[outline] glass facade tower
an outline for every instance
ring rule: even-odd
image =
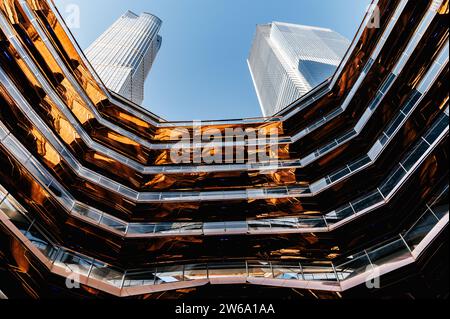
[[[448,298],[449,148],[449,0],[376,0],[381,25],[375,29],[371,20],[375,6],[370,8],[341,63],[331,78],[271,118],[220,120],[199,122],[167,122],[104,87],[50,0],[26,0],[22,1],[0,1],[0,289],[0,298],[56,298],[193,299],[199,296],[267,297],[292,299],[391,298]],[[279,137],[255,139],[245,132],[265,132],[280,131]],[[309,59],[305,66],[331,62],[323,54],[321,59]],[[186,161],[178,161],[180,134]],[[209,155],[232,154],[212,163]],[[380,288],[366,285],[374,277]],[[254,153],[266,155],[257,161],[251,160]]]
[[[94,41],[86,51],[87,57],[102,80],[109,89],[140,105],[143,101],[144,97],[144,83],[147,77],[162,43],[162,37],[158,35],[162,22],[159,18],[151,14],[145,13],[137,15],[129,10],[123,15],[95,41]]]
[[[265,116],[272,116],[308,92],[333,74],[349,46],[349,41],[339,34],[329,29],[277,22],[257,26],[256,33],[248,61],[249,67],[262,111]]]

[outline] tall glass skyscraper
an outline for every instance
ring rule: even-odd
[[[265,25],[258,25],[248,62],[259,101],[264,116],[270,116],[275,114],[322,82],[327,78],[331,76],[341,61],[350,43],[345,37],[329,29],[276,22]]]
[[[205,298],[276,299],[419,299],[448,299],[449,158],[449,0],[378,0],[370,7],[340,66],[328,81],[271,118],[178,122],[166,121],[109,91],[97,78],[51,0],[0,1],[0,289],[9,300],[74,298],[87,300],[98,298],[197,300]],[[372,16],[379,13],[380,27],[373,28]],[[282,134],[278,137],[264,138],[274,130]],[[264,132],[257,140],[251,132]]]
[[[162,22],[159,18],[151,14],[145,13],[137,15],[129,10],[123,15],[95,41],[91,45],[86,51],[86,55],[104,83],[111,90],[138,104],[142,104],[144,97],[144,83],[152,66],[158,52],[161,46],[162,38],[158,35]]]

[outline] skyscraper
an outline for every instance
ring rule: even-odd
[[[124,298],[151,299],[231,296],[235,297],[314,298],[448,298],[449,150],[449,0],[378,0],[381,27],[374,29],[368,12],[339,68],[328,81],[272,118],[222,120],[197,123],[163,121],[124,99],[118,98],[98,82],[76,42],[70,35],[52,0],[0,1],[0,289],[7,298]],[[244,131],[268,131],[277,127],[284,133],[276,140],[241,138]],[[234,161],[210,162],[208,155],[228,148],[245,153]],[[277,161],[249,161],[256,143],[261,154],[276,144],[280,152],[269,152]],[[179,135],[187,135],[182,152],[192,159],[202,154],[199,162],[177,162],[172,150],[178,150]],[[213,135],[225,137],[214,141],[214,148],[208,138]],[[230,130],[236,131],[236,138],[226,138]],[[196,139],[199,135],[208,139],[203,144]]]
[[[111,90],[138,104],[142,104],[144,97],[144,83],[152,66],[158,52],[161,46],[162,38],[158,35],[162,22],[159,18],[151,14],[145,13],[137,15],[129,10],[123,15],[107,30],[96,40],[95,40],[86,51],[86,55],[104,83]]]
[[[250,54],[248,59],[248,63],[260,105],[264,116],[272,116],[306,93],[332,75],[341,61],[349,45],[349,41],[344,37],[329,29],[277,22],[270,24],[257,26],[256,33]]]

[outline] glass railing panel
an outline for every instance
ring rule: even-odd
[[[352,172],[370,163],[371,161],[370,157],[366,155],[362,158],[350,164],[349,163],[349,168]]]
[[[435,17],[434,14],[428,13],[424,18],[420,24],[416,32],[416,34],[420,34],[421,35],[425,32],[429,25]],[[436,1],[431,4],[435,6],[438,1]]]
[[[337,275],[339,280],[342,281],[372,270],[371,262],[370,261],[366,254],[357,254],[359,255],[349,257],[350,260],[344,262],[335,267]]]
[[[201,231],[203,228],[203,223],[201,222],[198,222],[194,223],[190,223],[182,228],[185,230],[194,231]]]
[[[449,210],[448,197],[444,203],[444,201],[440,202],[436,202],[435,204],[431,204],[430,207],[430,208],[435,216],[440,220],[447,214],[448,214]]]
[[[174,230],[178,230],[181,233],[185,233],[183,232],[190,233],[188,232],[196,233],[201,232],[203,229],[203,223],[199,222],[195,223],[174,223],[173,228]]]
[[[0,208],[3,212],[9,218],[14,222],[16,218],[17,219],[25,218],[26,217],[22,216],[26,214],[26,210],[20,205],[12,195],[7,195],[0,204]]]
[[[288,191],[286,187],[281,187],[283,188],[275,188],[267,189],[267,195],[271,195],[275,196],[278,195],[283,195],[287,194]]]
[[[170,283],[182,281],[184,280],[184,266],[180,266],[176,265],[178,266],[168,266],[160,267],[158,266],[156,270],[156,279],[155,283],[158,284]]]
[[[364,67],[363,71],[361,72],[366,73],[367,73],[372,66],[374,62],[375,61],[371,58],[370,58]]]
[[[45,236],[43,231],[40,229],[36,227],[36,223],[34,223],[26,230],[21,230],[22,234],[24,234],[28,239],[30,241],[34,243],[35,242],[41,243],[47,245],[50,243],[50,240]]]
[[[73,211],[75,213],[85,217],[97,223],[99,222],[102,216],[102,214],[94,210],[90,207],[77,202],[74,204]]]
[[[225,228],[226,230],[235,231],[247,231],[248,227],[247,223],[244,221],[232,221],[230,222],[225,222]]]
[[[187,280],[201,280],[206,279],[208,278],[208,274],[207,265],[205,264],[189,264],[184,266],[184,279]]]
[[[198,192],[182,192],[180,195],[180,197],[184,199],[193,198],[198,198],[199,194]]]
[[[401,71],[403,67],[407,62],[409,59],[411,57],[404,52],[403,53],[400,59],[397,63],[395,67],[392,72],[394,74],[398,76]],[[413,39],[417,39],[417,33],[413,38]],[[410,43],[411,45],[411,42]]]
[[[310,132],[319,127],[327,121],[326,118],[323,118],[319,120],[307,128],[309,132]]]
[[[21,145],[10,135],[9,134],[2,142],[6,147],[14,156],[19,161],[22,163],[26,163],[30,156],[29,152]]]
[[[175,232],[177,233],[180,231],[178,230],[173,228],[174,224],[172,223],[156,223],[158,224],[154,224],[154,229],[155,233],[163,234],[166,233],[171,233]]]
[[[232,276],[245,277],[247,276],[247,270],[245,262],[230,262],[232,263],[210,264],[208,266],[209,278],[234,277]]]
[[[74,199],[58,184],[56,184],[54,180],[48,187],[49,189],[53,194],[55,199],[57,200],[69,209],[71,209],[75,203]]]
[[[407,114],[409,113],[420,98],[421,97],[421,93],[415,90],[413,90],[413,92],[405,105],[402,110],[405,114]]]
[[[383,96],[379,91],[376,96],[372,101],[369,106],[369,109],[372,111],[378,106]]]
[[[435,204],[439,204],[439,203],[443,204],[444,203],[448,203],[449,188],[449,184],[447,182],[447,184],[443,186],[440,190],[441,191],[436,192],[431,198],[428,205],[431,206]]]
[[[326,121],[328,121],[332,119],[343,112],[343,111],[342,107],[340,107],[336,109],[329,113],[325,118]]]
[[[338,209],[327,214],[325,217],[328,224],[332,224],[337,223],[344,219],[349,217],[355,214],[355,212],[351,206],[351,205],[348,204],[344,206],[339,208]]]
[[[347,167],[346,167],[342,169],[341,170],[336,172],[329,176],[330,181],[333,182],[337,181],[338,180],[351,173],[351,170]]]
[[[197,224],[192,225],[188,223],[156,223],[158,224],[154,224],[155,232],[155,233],[166,234],[174,233],[177,234],[186,231],[197,229],[199,228],[199,225]],[[201,230],[201,225],[200,228]]]
[[[34,159],[30,159],[30,161],[26,163],[25,164],[30,173],[34,175],[42,184],[46,186],[50,185],[52,179],[51,178],[48,174],[41,169],[42,168],[40,164],[35,161]]]
[[[209,194],[205,192],[199,192],[199,199],[202,200],[220,200],[225,199],[225,198],[222,192],[214,192],[213,194]],[[246,196],[246,192],[245,195],[243,196]]]
[[[154,193],[150,194],[147,194],[141,198],[153,198],[159,197],[163,200],[181,199],[182,195],[182,193],[176,192],[164,192],[166,193],[161,193],[158,195]],[[185,197],[195,196],[194,194],[190,193],[184,193]]]
[[[405,176],[407,172],[402,168],[403,167],[398,166],[393,173],[391,173],[387,180],[382,184],[380,188],[380,192],[385,196],[383,197],[388,197],[389,195]]]
[[[52,245],[47,242],[33,237],[28,234],[30,233],[26,233],[28,239],[34,247],[35,247],[46,257],[51,260],[56,255],[58,251],[58,247]]]
[[[278,219],[280,220],[274,219],[270,220],[271,225],[271,229],[274,231],[278,230],[277,229],[281,231],[283,230],[296,229],[298,228],[298,223],[299,219],[297,218],[286,218],[284,219]]]
[[[297,221],[297,228],[322,228],[327,227],[327,224],[324,218],[320,217],[321,218],[299,218]]]
[[[425,141],[422,141],[417,144],[414,147],[405,157],[401,162],[402,166],[408,171],[413,168],[413,167],[424,153],[428,150],[429,146]]]
[[[158,201],[162,199],[160,194],[158,193],[139,193],[138,197],[137,197],[139,201]],[[178,196],[179,198],[179,195]]]
[[[414,250],[417,246],[437,223],[438,222],[437,218],[431,211],[427,210],[421,217],[403,236],[405,241],[408,245],[411,250]]]
[[[121,221],[118,220],[109,216],[103,215],[103,216],[100,223],[107,227],[115,230],[119,232],[125,233],[127,226],[127,225],[125,222]]]
[[[385,135],[389,138],[392,136],[402,123],[403,121],[406,117],[403,113],[398,113],[394,119],[394,120],[391,121],[388,127],[384,132]]]
[[[214,232],[221,231],[225,232],[225,222],[208,222],[203,225],[203,228],[205,232]]]
[[[354,128],[358,135],[362,130],[372,115],[373,112],[369,109],[366,109],[365,111],[359,119]]]
[[[143,235],[148,234],[153,234],[155,231],[155,225],[153,224],[129,224],[127,232],[129,234],[139,234]]]
[[[58,247],[54,244],[52,242],[47,236],[45,236],[43,231],[36,226],[36,224],[32,224],[34,225],[27,230],[27,231],[23,233],[33,245],[41,251],[41,253],[51,260],[53,260],[56,256],[57,250],[58,252]]]
[[[380,193],[377,191],[373,191],[364,197],[364,198],[356,200],[351,203],[355,212],[358,213],[363,211],[373,206],[378,204],[384,200]]]
[[[433,126],[430,130],[424,137],[424,138],[428,143],[432,144],[445,129],[449,124],[449,117],[444,114],[443,113],[437,123],[433,125]]]
[[[271,143],[269,144],[290,144],[292,141],[290,137],[284,137],[282,138],[277,139],[279,140],[273,139],[268,139],[267,141]]]
[[[289,187],[288,190],[287,195],[291,196],[295,196],[296,197],[301,195],[304,194],[310,193],[310,192],[309,188],[299,187]]]
[[[124,271],[106,264],[96,261],[93,265],[91,272],[89,277],[97,279],[116,287],[121,287],[123,281]]]
[[[389,141],[390,137],[388,136],[383,132],[382,131],[380,138],[379,137],[378,141],[380,145],[381,146],[385,146],[388,141]],[[378,147],[377,152],[375,154],[379,155],[382,150],[382,148],[380,147]]]
[[[9,133],[9,132],[0,122],[0,141],[2,141]]]
[[[60,152],[61,156],[72,168],[75,171],[79,174],[81,173],[81,168],[77,161],[72,154],[65,149],[63,148]],[[47,135],[47,137],[50,136],[52,135]]]
[[[21,231],[26,237],[26,232],[27,232],[32,223],[32,221],[31,221],[19,212],[12,207],[10,208],[4,209],[6,203],[9,207],[10,206],[5,200],[0,206],[0,208],[6,215],[18,230]]]
[[[388,77],[385,81],[380,89],[380,92],[384,94],[386,93],[390,86],[393,82],[396,77],[394,74],[390,73]]]
[[[315,151],[315,152],[308,155],[300,159],[300,163],[302,167],[306,166],[312,162],[318,157],[320,156],[319,152],[317,151]]]
[[[132,272],[126,272],[123,282],[123,287],[134,287],[147,286],[154,285],[156,281],[156,277],[155,275],[156,269],[153,270],[137,272],[130,271]]]
[[[244,199],[245,198],[258,198],[265,197],[267,194],[267,190],[263,189],[247,189],[244,196],[241,191],[233,191],[229,192],[231,193],[233,197],[237,197],[241,198],[242,195]],[[227,195],[226,195],[227,197],[229,196]]]
[[[424,93],[424,92],[428,86],[429,87],[433,81],[435,76],[436,76],[442,67],[442,66],[436,63],[433,63],[433,64],[429,70],[428,71],[425,77],[421,82],[417,88],[418,91]]]
[[[144,167],[139,164],[136,162],[127,158],[122,157],[124,156],[119,156],[115,153],[108,151],[107,156],[112,158],[124,164],[137,171],[142,171],[145,173],[146,173],[150,170],[146,167]],[[151,168],[152,171],[158,172],[158,173],[162,171],[162,169],[155,168]]]
[[[0,183],[0,204],[8,194],[8,192]]]
[[[136,200],[138,199],[138,193],[130,188],[126,187],[122,185],[120,185],[118,192],[125,196],[126,197]]]
[[[98,174],[90,170],[85,168],[81,168],[80,172],[84,178],[93,182],[98,183],[100,182],[101,176]]]
[[[262,220],[249,220],[248,223],[249,230],[255,230],[253,231],[263,230],[261,231],[267,230],[271,228],[271,224],[270,221]]]
[[[285,262],[281,263],[272,263],[273,275],[274,279],[289,280],[301,280],[303,279],[301,267],[299,263],[293,262]]]
[[[328,265],[308,265],[302,264],[302,271],[304,280],[308,280],[309,281],[313,280],[328,281],[337,281],[336,275],[334,271],[333,267],[330,262]]]
[[[336,140],[332,142],[321,148],[317,151],[318,156],[319,155],[323,154],[332,149],[338,145],[338,143]]]
[[[61,248],[58,256],[55,261],[54,264],[65,268],[69,272],[73,272],[78,274],[87,276],[91,269],[93,263],[93,259],[89,258],[67,251]]]
[[[99,184],[103,187],[107,188],[115,192],[119,192],[119,184],[116,182],[111,180],[111,179],[103,177],[101,177],[100,180]]]
[[[250,277],[269,278],[273,278],[273,274],[272,269],[270,262],[266,262],[250,261],[252,262],[248,262],[248,276]]]
[[[402,238],[399,239],[382,246],[378,248],[372,248],[367,250],[367,253],[371,261],[374,266],[379,266],[400,261],[411,256],[410,252]]]
[[[124,275],[124,271],[101,262],[61,248],[57,248],[44,234],[43,230],[36,226],[31,227],[25,226],[31,229],[22,231],[31,242],[47,256],[52,260],[56,254],[55,264],[64,267],[69,271],[89,276],[117,287],[129,287],[155,283],[160,284],[185,280],[206,279],[209,272],[211,278],[218,277],[249,276],[265,278],[290,279],[297,279],[328,281],[344,280],[372,269],[370,265],[379,266],[397,262],[411,257],[410,251],[406,245],[405,241],[414,247],[414,242],[419,243],[439,221],[428,209],[415,225],[406,233],[404,238],[400,237],[386,244],[380,244],[356,255],[351,256],[350,260],[342,262],[334,268],[331,262],[320,262],[316,264],[278,263],[273,264],[259,261],[223,263],[212,264],[208,267],[203,264],[196,264],[184,266],[160,266],[156,271],[128,272]],[[446,189],[432,202],[439,205],[443,203],[439,199],[445,200]]]
[[[344,143],[345,142],[355,136],[358,133],[354,130],[352,130],[348,132],[339,138],[337,139],[337,143],[340,144]]]

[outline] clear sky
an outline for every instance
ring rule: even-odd
[[[163,20],[163,25],[160,33],[163,38],[162,47],[146,82],[144,106],[153,112],[169,120],[188,120],[227,119],[262,116],[246,61],[257,25],[277,21],[331,28],[352,40],[371,0],[179,0],[54,0],[63,16],[68,5],[77,4],[80,8],[80,27],[71,29],[82,48],[86,48],[110,25],[128,9],[137,13],[145,11],[155,14]]]

